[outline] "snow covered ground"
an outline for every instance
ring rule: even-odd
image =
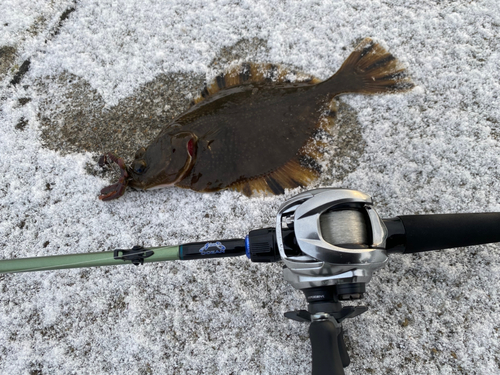
[[[99,153],[112,150],[128,156],[151,139],[171,117],[183,111],[204,83],[235,59],[284,64],[325,79],[334,73],[360,39],[369,36],[381,41],[406,64],[418,87],[405,95],[342,96],[338,133],[331,147],[332,163],[329,172],[312,187],[329,186],[356,189],[371,194],[382,217],[406,214],[499,211],[500,138],[500,4],[496,1],[346,1],[172,0],[81,0],[77,1],[3,0],[0,4],[0,253],[2,259],[130,248],[137,244],[156,246],[214,239],[243,237],[249,230],[272,225],[278,206],[301,189],[276,197],[247,198],[235,192],[201,194],[176,188],[147,192],[129,191],[121,199],[106,203],[97,200],[98,191],[113,178],[95,167]],[[302,294],[283,281],[280,264],[252,264],[243,257],[223,260],[159,263],[139,267],[121,266],[0,276],[0,374],[309,374],[312,361],[306,325],[284,319],[283,312],[306,307]],[[369,307],[368,313],[344,323],[351,364],[345,374],[500,374],[500,247],[496,244],[409,256],[392,256],[387,267],[376,273],[361,304]]]

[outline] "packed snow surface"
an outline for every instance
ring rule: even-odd
[[[383,44],[406,65],[417,87],[406,94],[373,96],[342,95],[339,116],[348,119],[347,134],[337,134],[330,151],[332,158],[323,177],[310,187],[329,186],[360,190],[372,196],[382,218],[406,214],[500,211],[498,200],[500,169],[500,4],[497,0],[471,1],[377,1],[145,0],[81,0],[77,1],[3,0],[0,4],[0,258],[5,259],[102,251],[139,245],[156,246],[229,238],[243,238],[250,230],[273,225],[279,204],[305,189],[288,190],[284,196],[248,198],[231,190],[207,195],[172,187],[148,192],[129,190],[119,201],[101,202],[96,195],[110,180],[95,167],[99,152],[146,146],[152,135],[119,127],[125,117],[139,128],[142,120],[154,122],[158,131],[167,119],[180,112],[207,80],[231,63],[231,58],[286,65],[325,80],[334,73],[359,41],[368,35]],[[0,276],[0,374],[309,374],[312,354],[306,325],[283,318],[283,312],[307,307],[303,295],[284,281],[280,263],[258,264],[243,257],[218,260],[158,263],[6,275]],[[351,362],[345,374],[500,374],[500,247],[496,244],[413,255],[392,255],[387,266],[374,274],[363,300],[352,303],[370,307],[367,313],[344,323]],[[157,87],[164,87],[163,95],[145,95]]]

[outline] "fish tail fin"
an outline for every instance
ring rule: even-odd
[[[370,94],[406,92],[415,86],[409,77],[407,71],[397,59],[383,47],[369,38],[365,38],[355,49],[345,61],[341,67],[331,78],[324,82],[333,87],[332,90],[335,94],[346,93],[359,93]]]

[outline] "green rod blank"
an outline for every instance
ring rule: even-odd
[[[74,254],[50,256],[25,258],[4,260],[0,260],[0,274],[8,273],[41,271],[62,269],[91,267],[132,264],[130,260],[114,259],[114,251],[106,251],[104,252],[99,252],[80,254]],[[154,254],[144,259],[144,263],[179,260],[179,246],[168,246],[166,247],[161,247],[142,249],[153,251]]]

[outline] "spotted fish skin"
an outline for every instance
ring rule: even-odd
[[[334,98],[342,93],[357,93],[370,94],[403,92],[412,88],[413,84],[398,60],[378,44],[367,38],[361,42],[332,77],[322,82],[313,77],[304,75],[294,82],[287,81],[290,72],[270,64],[243,64],[216,77],[212,83],[206,86],[191,108],[176,118],[145,148],[139,150],[132,165],[126,170],[130,176],[129,186],[144,189],[173,185],[201,192],[209,192],[230,188],[249,196],[258,191],[274,194],[283,194],[284,189],[307,185],[318,177],[318,159],[321,155],[318,142],[313,142],[314,135],[320,129],[328,131],[334,124],[335,113]]]

